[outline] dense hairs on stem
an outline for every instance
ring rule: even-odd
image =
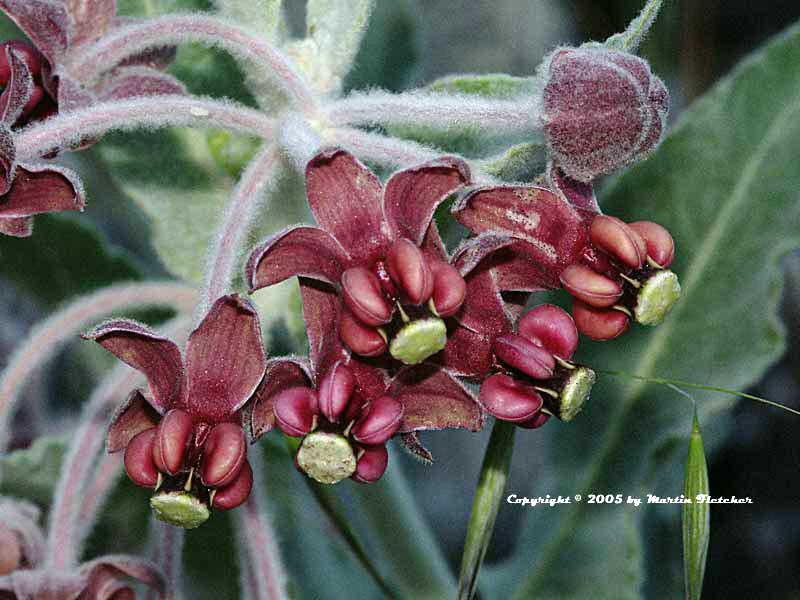
[[[114,285],[74,300],[34,328],[26,339],[19,344],[0,377],[0,452],[6,448],[9,440],[9,425],[13,417],[14,408],[29,378],[59,351],[68,342],[75,340],[79,332],[114,312],[158,306],[173,308],[178,312],[190,312],[197,300],[197,291],[187,285],[175,282],[161,281]]]

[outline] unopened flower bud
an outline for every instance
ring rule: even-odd
[[[247,450],[244,432],[239,425],[232,423],[222,423],[214,427],[209,434],[203,448],[203,460],[200,472],[201,479],[205,485],[213,487],[223,487],[231,483],[238,474],[246,458]]]
[[[143,487],[155,487],[158,480],[159,472],[153,460],[153,453],[157,431],[155,427],[138,433],[126,446],[124,456],[124,467],[130,479],[136,484]]]
[[[351,370],[341,362],[337,362],[326,374],[320,383],[318,391],[318,401],[321,412],[331,423],[338,423],[340,415],[346,409],[356,385],[356,380]]]
[[[644,158],[656,147],[661,138],[668,109],[668,95],[664,84],[652,74],[648,65],[643,59],[623,52],[599,48],[560,48],[553,53],[547,65],[543,102],[544,116],[544,129],[549,147],[558,166],[569,176],[577,180],[586,182]]]
[[[403,406],[396,400],[389,396],[382,396],[370,402],[362,412],[362,416],[353,427],[351,432],[354,439],[362,443],[369,445],[383,444],[396,433],[399,428],[403,413]]]
[[[183,464],[185,452],[193,430],[193,424],[191,416],[185,411],[180,409],[173,409],[166,414],[157,427],[153,457],[156,465],[160,471],[173,475],[179,472]]]
[[[378,446],[368,446],[360,449],[355,472],[350,478],[360,483],[372,483],[380,479],[386,470],[388,463],[388,452],[383,444]]]
[[[412,304],[419,305],[427,301],[431,296],[433,289],[433,276],[427,260],[420,249],[408,239],[400,238],[390,247],[386,259],[386,265],[390,276],[399,286]]]

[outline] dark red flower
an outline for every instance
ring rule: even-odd
[[[98,100],[122,99],[136,96],[183,93],[185,89],[178,80],[159,70],[168,65],[175,51],[171,48],[143,54],[120,65],[110,65],[108,73],[98,74],[97,80],[85,81],[75,78],[70,72],[71,62],[77,54],[101,37],[127,21],[116,16],[116,2],[112,0],[73,0],[66,2],[51,0],[0,0],[0,10],[6,13],[28,37],[33,46],[26,45],[26,54],[37,63],[28,65],[35,79],[34,97],[40,97],[35,108],[25,118],[45,118],[57,110],[72,110],[90,105]],[[0,60],[0,81],[5,70]],[[12,47],[21,48],[16,42],[8,42]]]
[[[28,236],[32,233],[33,215],[42,213],[69,210],[82,210],[84,206],[82,187],[76,174],[69,170],[55,165],[34,163],[17,163],[16,158],[16,149],[11,128],[28,107],[35,88],[33,78],[26,62],[26,55],[13,46],[7,45],[2,49],[10,75],[0,100],[0,233],[20,237]]]
[[[562,287],[575,297],[574,314],[578,330],[595,339],[610,339],[624,333],[631,317],[641,324],[654,325],[662,321],[681,294],[677,276],[667,268],[674,258],[674,242],[666,229],[654,223],[645,221],[628,224],[590,209],[593,196],[562,179],[562,193],[575,195],[582,205],[575,205],[548,189],[535,186],[504,186],[474,189],[463,194],[453,209],[456,218],[476,234],[491,233],[512,239],[513,243],[496,251],[491,259],[497,285],[503,292],[531,292]]]
[[[247,461],[247,446],[243,426],[249,426],[242,410],[261,382],[267,366],[256,310],[250,302],[234,294],[218,299],[188,339],[184,360],[177,345],[139,324],[129,321],[110,321],[83,336],[97,342],[128,364],[141,371],[148,379],[149,391],[134,391],[113,419],[108,433],[108,451],[113,452],[125,449],[125,468],[130,478],[139,485],[156,489],[151,504],[158,518],[183,527],[196,527],[209,517],[208,507],[225,510],[238,506],[248,498],[252,484],[252,471]]]
[[[652,73],[646,61],[628,53],[598,47],[557,49],[546,63],[546,82],[543,95],[543,125],[548,147],[557,164],[572,178],[586,182],[642,159],[653,151],[662,138],[668,113],[669,95],[662,81]]]
[[[403,364],[419,364],[443,349],[448,330],[444,318],[456,315],[464,302],[466,287],[464,280],[450,262],[433,220],[434,211],[447,196],[468,182],[470,172],[460,159],[445,157],[394,174],[383,188],[377,177],[348,152],[335,149],[320,153],[307,165],[306,182],[309,205],[320,227],[298,226],[287,229],[268,239],[254,250],[248,263],[247,278],[253,291],[296,275],[332,286],[338,291],[346,307],[338,323],[339,335],[351,351],[365,357],[379,357],[387,352]]]

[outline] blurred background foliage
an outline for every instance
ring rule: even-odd
[[[31,325],[69,298],[115,281],[175,275],[197,282],[214,220],[235,180],[237,166],[219,160],[212,133],[177,131],[109,136],[90,151],[66,157],[87,183],[89,207],[83,216],[38,216],[34,237],[28,240],[0,239],[0,366]],[[623,29],[641,6],[640,0],[493,0],[379,0],[346,88],[378,87],[398,91],[427,84],[452,73],[505,73],[524,77],[533,74],[542,56],[555,45],[603,39]],[[712,495],[752,496],[754,504],[723,506],[712,510],[712,530],[704,598],[800,598],[800,528],[797,429],[793,416],[740,401],[726,414],[710,412],[703,428],[710,441],[709,471]],[[668,85],[672,96],[672,121],[745,56],[800,17],[800,4],[792,0],[671,0],[667,4],[641,51]],[[332,577],[346,582],[355,597],[370,597],[376,591],[316,507],[277,439],[262,444],[269,466],[266,484],[293,575],[293,588],[304,597],[323,597]],[[453,570],[457,570],[472,496],[489,429],[479,434],[456,432],[424,436],[438,462],[429,468],[397,453],[390,468],[404,470],[409,482],[405,497],[415,499]],[[98,353],[76,343],[30,385],[16,422],[17,447],[25,448],[35,436],[68,432],[97,375]],[[593,448],[592,423],[601,421],[617,387],[600,388],[589,417],[577,431],[587,430],[582,445],[560,448],[562,426],[518,434],[508,489],[520,495],[575,493],[561,454],[590,462]],[[642,568],[642,596],[649,598],[677,597],[682,590],[680,506],[640,508],[642,556],[618,558]],[[752,387],[753,392],[794,407],[800,406],[800,255],[785,256],[781,314],[788,335],[785,354]],[[218,562],[220,540],[230,548],[230,522],[218,515],[213,526],[188,534],[189,573],[204,598],[236,598],[233,558]],[[173,71],[195,92],[253,103],[236,63],[221,53],[190,45],[181,49]],[[541,547],[518,543],[525,524],[558,520],[560,508],[524,509],[503,504],[486,565],[499,564],[513,555],[533,562]],[[146,492],[121,481],[110,510],[93,537],[90,551],[131,549],[136,537],[107,535],[125,523],[143,523]],[[607,186],[621,217],[669,219],[669,207],[650,205],[645,170]],[[44,474],[55,470],[62,447],[55,441],[35,446],[22,456],[16,479],[2,481],[0,493],[16,491],[46,506],[47,478],[35,478],[23,492],[13,486],[39,464]],[[298,197],[302,183],[290,174],[254,238],[308,216]],[[269,319],[293,292],[286,285],[275,295],[257,297],[270,329],[273,353],[289,351],[298,332],[297,317]],[[657,450],[668,472],[652,481],[652,489],[663,494],[680,494],[685,443],[673,440]],[[119,0],[122,13],[133,15],[210,7],[199,0]],[[604,349],[590,346],[586,354],[596,363],[634,370],[642,333],[624,348],[608,345],[610,361],[602,361]],[[379,520],[357,510],[365,494],[343,483],[341,493],[353,521],[364,530],[380,529]],[[678,396],[659,390],[652,396],[688,435],[690,410]],[[518,571],[488,570],[485,598],[492,598],[520,576]],[[709,319],[706,331],[700,306],[694,312],[697,338],[740,325]],[[694,373],[666,373],[705,383],[717,365],[722,372],[736,365],[697,364]],[[304,31],[303,1],[286,1],[290,31]],[[579,554],[560,557],[574,578],[592,570]],[[604,545],[607,524],[595,520],[580,535]],[[388,549],[375,541],[370,546],[390,574]],[[756,275],[760,266],[746,263],[753,273],[737,273],[737,279]],[[800,64],[788,63],[787,74],[796,78]],[[636,193],[643,197],[639,211],[631,211]],[[6,21],[3,37],[16,36]],[[623,489],[596,489],[597,493],[617,493]]]

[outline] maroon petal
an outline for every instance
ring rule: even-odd
[[[153,458],[157,431],[154,427],[139,433],[130,440],[125,449],[124,456],[124,467],[128,476],[136,485],[151,488],[157,484],[159,473]]]
[[[511,325],[496,279],[496,275],[492,268],[492,263],[487,261],[471,271],[466,278],[467,287],[466,298],[462,308],[455,316],[460,325],[482,335],[493,338],[511,331]]]
[[[168,412],[160,422],[158,426],[153,451],[153,457],[156,467],[161,471],[173,475],[177,474],[183,467],[187,449],[194,429],[192,417],[183,409],[173,409]]]
[[[182,82],[173,76],[149,67],[141,66],[131,66],[117,70],[115,76],[104,86],[100,93],[100,100],[119,100],[137,97],[167,95],[181,95],[186,93],[186,89]]]
[[[386,470],[388,463],[388,451],[384,445],[360,448],[355,473],[350,477],[354,480],[360,483],[372,483],[380,479]]]
[[[33,228],[33,220],[30,216],[26,218],[12,218],[8,219],[4,218],[0,218],[0,234],[2,234],[14,237],[28,237],[32,234]]]
[[[369,402],[359,419],[352,428],[351,433],[356,441],[369,445],[376,445],[385,443],[397,432],[400,427],[403,414],[403,405],[390,396],[381,396]]]
[[[292,358],[277,358],[268,361],[264,378],[253,398],[249,425],[251,442],[257,440],[264,434],[272,430],[275,425],[274,407],[277,396],[284,390],[296,387],[306,387],[311,385],[312,380],[307,363],[301,360]]]
[[[504,186],[500,187],[475,189],[462,196],[453,208],[455,218],[475,233],[491,232],[512,237],[519,242],[513,248],[531,263],[537,265],[541,276],[529,286],[517,288],[521,291],[531,290],[544,286],[559,287],[558,276],[566,266],[575,262],[586,245],[588,221],[595,215],[591,213],[583,213],[549,190],[534,186]],[[509,271],[516,265],[512,264],[495,267],[499,271]]]
[[[70,20],[66,7],[62,3],[51,0],[0,0],[0,7],[17,25],[52,64],[56,64],[65,52],[68,44],[68,32]]]
[[[302,301],[304,318],[309,344],[309,357],[313,373],[324,373],[333,364],[345,356],[345,352],[341,341],[336,332],[342,310],[342,301],[335,288],[325,283],[311,279],[301,277],[299,281]]]
[[[485,259],[499,250],[507,247],[514,243],[514,238],[506,235],[500,235],[493,232],[483,232],[475,237],[467,239],[455,250],[452,261],[463,277],[466,277],[471,272]]]
[[[16,167],[16,149],[13,135],[9,126],[1,122],[0,124],[0,196],[7,194],[13,183]],[[0,206],[6,200],[2,199]]]
[[[541,396],[533,387],[504,374],[496,374],[486,379],[481,386],[480,395],[480,402],[486,411],[500,419],[512,422],[526,421],[534,417],[541,408],[543,403]]]
[[[319,280],[331,284],[337,284],[349,262],[349,257],[338,241],[325,231],[316,227],[294,226],[285,229],[264,241],[251,252],[246,269],[246,276],[251,292],[282,281],[296,275]]]
[[[468,183],[470,179],[470,170],[465,162],[455,157],[442,157],[396,173],[387,181],[383,201],[384,212],[395,237],[409,239],[416,245],[420,245],[436,210],[440,203],[460,187]]]
[[[281,391],[275,399],[274,410],[277,426],[288,435],[298,437],[306,435],[314,429],[315,419],[319,411],[316,391],[307,387],[296,387]]]
[[[490,370],[494,363],[493,338],[486,335],[482,335],[461,326],[459,326],[448,333],[447,343],[438,360],[444,368],[456,375],[472,379],[482,379]]]
[[[381,203],[382,189],[379,179],[352,155],[342,150],[335,149],[321,152],[309,162],[306,169],[306,186],[309,205],[319,225],[335,237],[355,261],[368,260],[387,243],[388,233],[385,229]]]
[[[318,399],[320,411],[330,423],[338,423],[340,417],[349,403],[357,382],[354,374],[343,362],[339,361],[332,366],[322,379],[318,386]]]
[[[223,487],[233,482],[242,467],[247,455],[247,447],[244,432],[239,425],[232,423],[223,423],[214,427],[209,434],[203,447],[203,460],[200,471],[201,479],[205,485],[213,487]]]
[[[98,595],[98,586],[104,586],[109,579],[118,580],[122,577],[128,577],[147,586],[156,593],[159,599],[166,598],[167,583],[160,569],[154,564],[148,560],[137,557],[124,555],[105,555],[82,566],[81,572],[87,579],[87,587],[84,593],[86,598],[101,600],[107,600],[110,596]]]
[[[116,13],[116,5],[115,0],[66,0],[67,9],[71,18],[71,24],[69,40],[70,46],[74,47],[85,42],[92,41],[101,36],[109,30]]]
[[[413,304],[420,305],[428,301],[432,295],[434,281],[430,261],[416,244],[404,238],[394,242],[389,249],[386,256],[386,263],[387,269],[393,281],[397,283],[407,299]]]
[[[238,507],[246,501],[252,489],[253,483],[253,472],[249,462],[245,460],[235,479],[231,483],[224,487],[217,490],[214,496],[212,507],[217,510],[228,510]]]
[[[4,47],[5,57],[10,69],[10,78],[0,98],[0,120],[9,126],[13,125],[22,114],[32,94],[34,85],[32,74],[22,56],[10,46]]]
[[[190,411],[214,421],[221,421],[241,408],[254,393],[265,372],[266,360],[256,308],[237,294],[220,297],[213,305],[201,323],[191,334],[186,347],[187,403]]]
[[[578,208],[597,213],[601,213],[596,197],[592,183],[587,183],[576,180],[569,177],[553,161],[549,161],[547,169],[547,177],[551,187],[562,195],[565,199]]]
[[[456,314],[465,301],[467,289],[465,280],[454,266],[439,260],[430,260],[433,281],[432,300],[434,309],[439,316],[448,317]]]
[[[557,306],[549,304],[542,304],[532,309],[521,318],[517,325],[518,334],[545,348],[552,354],[568,361],[577,348],[579,339],[577,330],[572,317],[565,311]]]
[[[107,441],[107,452],[113,453],[124,449],[133,437],[143,431],[155,427],[158,423],[160,413],[150,404],[139,390],[134,390],[119,408],[113,417],[109,426]]]
[[[494,348],[497,358],[507,365],[535,379],[545,380],[552,378],[555,367],[555,361],[551,353],[522,336],[513,334],[501,336],[495,340]]]
[[[181,402],[184,376],[180,350],[172,341],[160,336],[145,326],[129,320],[115,320],[102,324],[93,330],[83,335],[84,339],[94,340],[127,364],[140,371],[147,377],[153,399],[152,405],[162,414],[172,407]]]
[[[75,173],[67,169],[50,165],[37,165],[28,164],[17,167],[10,190],[0,200],[0,218],[20,218],[42,213],[70,210],[82,211],[84,207],[83,189]]]
[[[413,456],[425,464],[432,464],[434,459],[431,453],[421,443],[417,432],[406,432],[399,436],[402,447]]]
[[[388,393],[402,404],[404,409],[401,432],[432,429],[465,428],[474,431],[480,430],[484,421],[483,414],[472,393],[446,371],[437,366],[424,364],[402,369],[393,380]]]

